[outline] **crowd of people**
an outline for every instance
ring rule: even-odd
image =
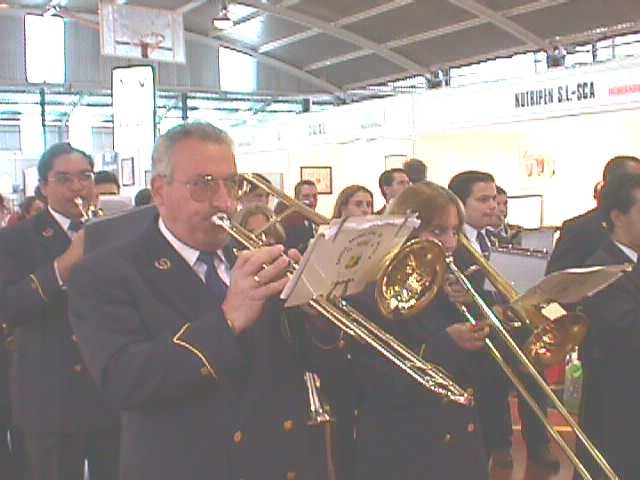
[[[291,262],[299,262],[319,225],[237,174],[233,143],[228,133],[204,122],[176,126],[160,137],[153,150],[151,188],[136,195],[136,203],[153,203],[107,242],[96,224],[87,223],[76,198],[94,202],[98,195],[119,195],[118,179],[108,172],[95,172],[92,157],[68,144],[55,145],[42,154],[38,167],[39,193],[24,200],[16,219],[0,230],[0,313],[6,341],[0,342],[0,477],[33,480],[107,479],[154,480],[182,478],[259,479],[489,479],[489,468],[512,469],[512,419],[508,400],[513,386],[484,346],[487,338],[503,348],[485,319],[471,325],[457,306],[475,307],[470,295],[451,274],[426,309],[410,319],[387,319],[376,306],[373,284],[348,302],[422,358],[439,365],[476,398],[473,407],[443,401],[425,390],[366,345],[352,340],[310,308],[284,310],[280,298]],[[386,204],[376,210],[370,189],[350,184],[338,194],[331,218],[416,213],[419,225],[410,237],[437,241],[464,271],[473,271],[473,259],[458,245],[461,235],[490,263],[493,246],[517,245],[522,229],[507,222],[508,196],[488,171],[463,171],[454,176],[446,187],[428,181],[425,164],[415,158],[380,175],[379,187]],[[640,279],[636,269],[583,303],[592,325],[581,353],[586,374],[580,423],[623,480],[640,478],[640,467],[632,436],[640,420],[635,408],[640,392],[626,377],[625,367],[636,358]],[[640,246],[640,159],[629,156],[612,158],[605,167],[597,208],[564,224],[548,267],[549,272],[579,266],[636,262]],[[517,402],[529,461],[553,472],[560,467],[544,426],[521,397]],[[332,431],[307,425],[309,393],[303,379],[308,371],[316,375],[335,421]],[[210,219],[220,212],[264,240],[262,248],[246,250]],[[311,211],[317,208],[318,190],[312,181],[297,182],[292,196]],[[488,304],[499,308],[505,300],[486,286],[484,271],[476,270],[468,278]],[[519,371],[528,391],[544,407],[545,398],[526,373]],[[582,451],[583,462],[596,470]],[[527,339],[515,332],[517,343]]]

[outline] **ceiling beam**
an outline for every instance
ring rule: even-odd
[[[341,27],[393,10],[414,2],[414,0],[393,0],[381,5],[355,14],[340,19],[330,24],[337,27]],[[303,32],[271,42],[262,45],[258,50],[262,53],[293,43],[306,39],[321,33],[319,29],[310,29]]]
[[[400,75],[391,75],[353,83],[342,86],[345,91],[362,88],[371,85],[390,82],[397,80],[401,80],[409,75],[402,76]],[[476,63],[485,59],[486,59],[486,55],[476,55],[478,56],[469,57],[447,64],[447,67],[453,67],[466,65]],[[495,57],[504,57],[513,55],[522,52],[521,47],[513,47],[495,52]],[[435,70],[442,67],[441,65],[431,65],[428,69]]]
[[[470,20],[465,21],[395,40],[381,44],[388,49],[394,49],[402,46],[453,33],[462,30],[475,27],[490,22],[487,18],[476,17]],[[538,0],[536,1],[500,12],[505,17],[509,17],[531,12],[569,2],[569,0]],[[302,67],[303,70],[307,71],[331,65],[363,56],[367,55],[369,52],[363,50],[356,52],[352,52],[346,55],[342,55],[323,60],[322,62],[316,62]]]
[[[296,12],[286,8],[280,8],[272,6],[259,0],[242,0],[240,3],[266,12],[312,29],[316,29],[323,33],[334,37],[345,42],[355,45],[361,49],[367,50],[404,69],[409,70],[417,74],[423,72],[423,67],[409,59],[397,53],[387,49],[381,45],[330,23],[322,21],[310,16]]]
[[[525,28],[503,16],[497,12],[479,3],[475,0],[447,0],[452,4],[457,6],[486,20],[497,27],[507,32],[523,41],[528,45],[541,49],[545,49],[549,46],[544,40]]]
[[[207,37],[202,35],[190,32],[185,32],[185,38],[190,39],[213,46],[229,48],[250,55],[258,61],[273,67],[312,84],[319,88],[324,92],[327,92],[344,99],[344,92],[340,87],[302,70],[297,67],[244,46],[229,43],[220,39]]]

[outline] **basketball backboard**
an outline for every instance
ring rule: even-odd
[[[184,31],[182,14],[172,11],[124,4],[119,5],[106,1],[101,1],[99,11],[101,52],[104,55],[143,59],[175,63],[185,63],[185,54]]]

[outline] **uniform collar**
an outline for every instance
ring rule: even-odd
[[[158,226],[161,233],[166,239],[187,263],[189,266],[193,267],[198,259],[201,252],[198,250],[191,247],[180,240],[167,228],[161,217],[159,217]],[[222,250],[217,250],[214,256],[226,264],[226,260],[223,254]]]
[[[50,206],[47,207],[53,217],[65,232],[68,230],[69,225],[71,221],[70,219],[60,213],[56,211]]]

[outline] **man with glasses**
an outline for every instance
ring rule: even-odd
[[[17,426],[24,435],[31,478],[35,480],[66,480],[82,478],[86,458],[93,479],[115,479],[119,436],[118,419],[116,413],[105,405],[85,367],[67,316],[67,297],[66,286],[71,272],[83,255],[82,213],[75,199],[90,200],[94,197],[93,162],[90,156],[66,143],[54,145],[43,154],[38,165],[41,190],[48,200],[48,208],[12,229],[0,232],[0,316],[15,336],[15,392],[13,409]]]
[[[228,233],[211,221],[215,214],[233,215],[242,186],[236,168],[232,141],[227,133],[205,122],[176,126],[158,139],[153,152],[151,188],[158,215],[137,238],[100,251],[85,261],[73,272],[70,285],[71,315],[87,365],[104,394],[123,412],[121,480],[228,479],[327,479],[321,465],[324,453],[313,449],[306,425],[308,404],[303,376],[305,369],[290,334],[292,326],[283,317],[278,297],[288,280],[285,274],[289,263],[280,244],[239,253],[235,260],[227,253]],[[326,332],[330,338],[315,339],[321,344],[338,343],[334,332]]]

